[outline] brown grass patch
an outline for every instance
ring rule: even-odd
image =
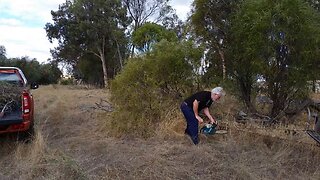
[[[292,125],[280,125],[276,127],[265,127],[259,124],[241,124],[234,122],[233,114],[237,107],[235,99],[225,99],[224,104],[213,106],[211,111],[219,120],[221,125],[228,129],[228,134],[208,136],[201,135],[200,144],[196,146],[192,145],[190,139],[184,135],[185,121],[178,106],[163,116],[167,119],[157,127],[155,136],[148,139],[133,138],[129,136],[122,138],[109,137],[110,124],[117,119],[112,119],[109,113],[96,107],[96,103],[103,99],[108,100],[109,96],[108,91],[99,89],[79,89],[75,87],[61,86],[45,86],[33,92],[36,102],[36,139],[30,144],[24,144],[1,137],[0,162],[0,179],[136,179],[151,179],[155,178],[162,179],[319,179],[320,171],[318,164],[320,160],[320,147],[303,132],[293,135],[284,131],[288,128],[297,129],[301,127],[298,122]]]

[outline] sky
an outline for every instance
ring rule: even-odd
[[[57,44],[52,44],[48,41],[44,27],[47,22],[52,23],[52,17],[50,13],[51,10],[57,11],[59,4],[65,3],[65,0],[0,0],[0,45],[6,46],[6,58],[24,57],[27,56],[30,58],[36,58],[40,62],[46,62],[48,58],[51,58],[50,49],[54,48]],[[185,20],[190,11],[192,0],[171,0],[170,4],[175,10],[180,19]]]

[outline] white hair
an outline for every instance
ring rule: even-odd
[[[214,88],[213,88],[211,92],[217,94],[221,96],[224,96],[225,94],[225,93],[222,87],[216,87]]]

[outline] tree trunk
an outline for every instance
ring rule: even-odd
[[[226,71],[225,58],[224,53],[219,47],[218,50],[221,60],[222,66],[222,70],[223,80],[225,80],[226,76]]]
[[[107,88],[108,88],[108,74],[107,69],[105,56],[104,51],[105,50],[99,49],[99,56],[102,63],[103,73],[104,83],[104,87]]]
[[[255,107],[253,105],[251,101],[251,96],[247,93],[242,92],[243,94],[242,93],[242,98],[244,101],[249,111],[249,112],[254,113],[258,112],[257,111]]]
[[[102,65],[103,71],[104,83],[104,87],[107,88],[108,88],[108,76],[106,64],[105,60],[105,56],[101,56]]]
[[[312,80],[312,90],[315,94],[316,92],[316,81],[314,80]]]
[[[240,86],[241,94],[241,98],[247,107],[250,112],[252,113],[256,113],[257,111],[255,107],[253,105],[251,101],[251,83],[247,81],[240,77],[240,79],[238,79]]]
[[[120,68],[122,71],[123,65],[122,63],[123,61],[121,54],[119,44],[116,38],[115,39],[117,47],[117,51],[119,59],[120,64]]]

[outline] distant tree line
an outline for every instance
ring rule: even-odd
[[[44,63],[40,64],[36,59],[30,59],[29,57],[15,58],[7,58],[6,55],[6,50],[4,46],[0,46],[0,66],[13,67],[17,67],[21,69],[24,73],[29,82],[36,82],[40,84],[53,84],[58,83],[61,77],[62,73],[57,64],[54,60],[48,63]]]

